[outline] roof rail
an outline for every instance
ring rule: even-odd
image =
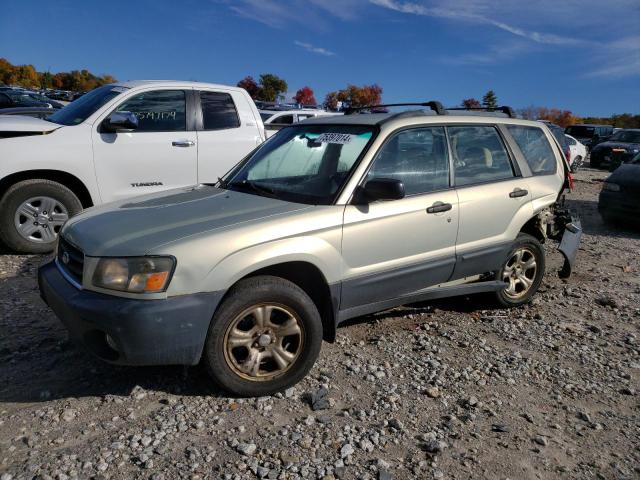
[[[515,111],[511,107],[507,106],[500,106],[495,108],[479,107],[455,107],[447,108],[447,110],[456,111],[482,111],[493,112],[497,111],[501,112],[505,114],[510,118],[517,118]]]
[[[360,111],[365,110],[373,109],[390,107],[409,106],[419,106],[428,107],[439,115],[445,115],[446,111],[441,103],[437,101],[428,101],[430,102],[416,103],[405,103],[385,104],[373,105],[361,107],[350,107],[345,110],[345,115],[351,115]]]

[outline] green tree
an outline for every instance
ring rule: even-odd
[[[498,106],[497,103],[497,97],[494,91],[493,90],[489,90],[483,97],[482,101],[482,105],[486,108],[489,109],[494,109]]]
[[[288,88],[287,82],[276,75],[272,74],[262,74],[260,77],[260,83],[261,89],[257,98],[260,100],[271,102],[275,102],[281,94],[286,92]]]

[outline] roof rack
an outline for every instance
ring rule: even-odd
[[[500,106],[495,108],[477,107],[455,107],[447,108],[447,110],[456,111],[482,111],[493,112],[497,111],[501,112],[505,114],[510,118],[516,118],[516,113],[511,107],[507,106]]]
[[[361,107],[350,107],[345,110],[345,115],[351,115],[355,113],[359,112],[363,110],[369,110],[374,109],[391,107],[410,106],[417,106],[428,107],[439,115],[445,115],[446,111],[441,103],[437,101],[428,101],[430,102],[416,103],[405,103],[385,104],[373,105]]]

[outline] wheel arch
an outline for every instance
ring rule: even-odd
[[[323,339],[329,342],[335,341],[337,313],[339,304],[340,284],[329,285],[325,276],[317,266],[307,261],[286,261],[281,263],[277,263],[259,268],[246,274],[235,282],[232,286],[245,279],[258,276],[267,275],[283,278],[295,284],[307,293],[318,309],[323,325]]]
[[[78,198],[84,209],[93,206],[94,202],[88,189],[82,181],[77,177],[67,172],[58,170],[39,169],[37,170],[27,170],[14,173],[6,176],[0,180],[0,199],[12,185],[25,180],[32,180],[41,179],[53,181],[61,184],[70,189]]]

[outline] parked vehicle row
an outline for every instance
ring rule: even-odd
[[[326,116],[340,115],[341,114],[315,109],[314,110],[306,109],[302,110],[258,110],[263,121],[267,137],[270,137],[283,127],[297,123],[312,118]]]
[[[622,164],[631,161],[640,151],[640,129],[625,129],[617,132],[612,135],[605,141],[597,145],[591,150],[590,157],[591,166],[595,168],[607,167],[611,170],[613,170]]]
[[[121,200],[117,186],[132,174],[130,163],[143,164],[146,175],[157,162],[154,132],[137,139],[135,127],[162,122],[162,143],[197,142],[206,148],[207,119],[226,131],[242,122],[261,133],[261,118],[244,92],[202,84],[147,84],[136,82],[85,95],[86,106],[71,118],[93,137],[93,145],[74,132],[78,142],[99,153],[95,158],[99,197],[117,201],[88,210],[68,220],[61,229],[57,257],[39,270],[40,294],[76,339],[105,361],[121,364],[205,364],[215,383],[238,396],[268,395],[284,389],[302,379],[316,361],[323,339],[333,341],[337,325],[347,319],[411,302],[482,292],[492,294],[503,307],[526,304],[539,288],[545,269],[544,241],[563,239],[559,249],[565,257],[564,276],[570,273],[582,231],[562,204],[562,193],[572,182],[564,151],[545,125],[497,114],[481,116],[445,111],[437,101],[419,105],[433,109],[389,114],[358,114],[315,118],[290,125],[249,154],[219,181]],[[207,140],[217,148],[199,155],[195,165],[215,171],[219,138]],[[28,192],[4,207],[30,215]],[[173,161],[158,166],[180,175]],[[71,135],[61,128],[41,137]],[[164,131],[172,125],[181,126],[169,135]],[[106,150],[119,143],[121,150]],[[210,115],[205,107],[216,105]],[[196,127],[189,135],[189,121]]]
[[[637,153],[631,160],[615,169],[611,175],[606,179],[599,197],[598,209],[603,219],[608,222],[619,222],[628,225],[640,226],[640,153]]]

